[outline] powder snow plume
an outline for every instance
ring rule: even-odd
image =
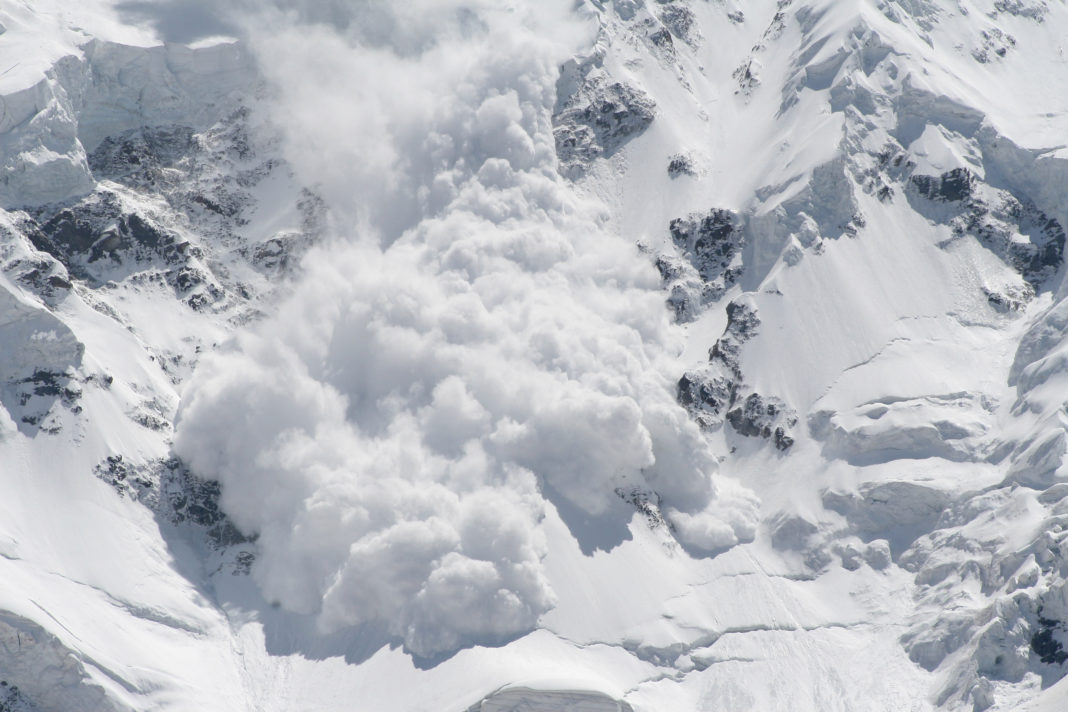
[[[689,551],[716,551],[754,538],[757,503],[749,491],[714,475],[717,462],[699,430],[674,400],[672,358],[679,348],[654,268],[635,246],[603,229],[603,208],[574,192],[557,171],[551,122],[559,67],[590,30],[566,3],[444,2],[288,5],[264,14],[251,36],[278,98],[272,109],[287,131],[287,154],[304,180],[315,184],[332,211],[334,239],[307,258],[301,283],[274,314],[203,362],[183,397],[174,450],[201,476],[222,482],[222,506],[242,530],[258,533],[261,554],[252,572],[267,598],[289,610],[317,616],[324,632],[366,622],[382,623],[416,655],[430,656],[470,644],[502,641],[530,630],[555,601],[541,564],[547,549],[538,525],[550,501],[597,516],[619,502],[619,490],[659,498],[663,512]]]

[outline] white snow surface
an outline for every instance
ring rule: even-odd
[[[1068,698],[1068,561],[1062,545],[1068,498],[1064,230],[1067,223],[1068,6],[1054,0],[787,0],[749,4],[699,0],[415,0],[405,3],[244,2],[0,0],[0,694],[0,710],[334,710],[536,711],[1061,709]],[[676,387],[684,373],[713,373],[730,398],[691,418]],[[730,225],[704,246],[673,244],[671,221],[718,209]],[[680,324],[667,304],[672,278],[656,261],[674,260],[693,301]],[[563,172],[561,134],[584,139]]]

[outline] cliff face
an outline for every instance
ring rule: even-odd
[[[1062,55],[1068,10],[1057,2],[731,2],[624,0],[513,6],[422,1],[401,8],[290,3],[219,11],[201,3],[99,3],[76,10],[0,2],[0,589],[0,710],[331,709],[346,701],[374,710],[1060,709],[1068,654],[1068,570],[1061,542],[1068,503],[1064,254],[1068,207],[1068,67]],[[180,29],[188,43],[160,42]]]
[[[196,642],[185,682],[161,694],[159,676],[179,660],[169,657],[189,641],[208,640],[215,619],[195,583],[202,560],[225,572],[247,572],[252,557],[248,543],[217,508],[218,485],[196,481],[170,453],[171,430],[181,386],[201,356],[240,325],[256,320],[319,233],[323,211],[318,197],[298,185],[274,147],[278,140],[252,111],[263,83],[248,53],[231,39],[192,46],[146,43],[140,31],[105,31],[103,40],[58,24],[47,8],[3,7],[4,41],[18,55],[4,76],[0,132],[0,404],[0,470],[4,479],[5,577],[0,708],[14,710],[132,709],[156,705],[225,705],[230,693],[196,689],[200,679],[237,679],[227,662]],[[188,529],[200,555],[170,551],[167,538]],[[160,673],[138,674],[136,667],[145,662]],[[88,25],[104,8],[85,8]]]

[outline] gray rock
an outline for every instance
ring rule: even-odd
[[[644,132],[655,118],[655,103],[649,95],[637,88],[621,82],[609,82],[602,74],[588,78],[553,117],[554,135],[561,173],[572,178],[580,177],[594,160],[604,156],[611,156],[627,142]]]
[[[777,449],[784,451],[793,446],[794,440],[790,432],[797,423],[798,419],[795,411],[778,398],[762,396],[752,392],[740,405],[727,413],[727,419],[738,434],[745,436],[772,439]]]
[[[723,415],[733,402],[736,386],[733,380],[714,370],[691,370],[682,376],[676,385],[676,396],[678,403],[688,410],[693,418],[705,429],[711,429],[722,423]]]
[[[685,154],[680,153],[672,155],[669,159],[669,163],[667,169],[669,177],[673,179],[684,175],[691,176],[695,176],[697,172],[693,159],[689,156]]]
[[[1026,197],[1018,197],[1010,192],[987,185],[973,172],[964,168],[957,168],[937,176],[915,175],[910,177],[906,193],[913,208],[930,219],[949,224],[956,239],[972,236],[1012,267],[1036,289],[1057,272],[1063,262],[1066,234],[1060,222],[1040,210]],[[995,295],[991,300],[992,305],[1001,310],[1012,309],[1013,300]]]
[[[659,14],[659,18],[672,35],[692,46],[696,47],[700,42],[700,35],[695,14],[689,8],[679,5],[671,4],[664,7]]]
[[[745,243],[745,232],[741,229],[739,216],[731,211],[720,209],[713,209],[704,215],[692,214],[684,218],[677,218],[670,221],[669,230],[673,243],[681,255],[691,263],[703,281],[709,285],[711,298],[716,299],[736,283],[741,275],[740,253]]]

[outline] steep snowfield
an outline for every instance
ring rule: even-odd
[[[191,0],[129,3],[0,0],[0,601],[0,710],[375,710],[518,711],[1061,709],[1068,698],[1068,566],[1061,543],[1068,508],[1064,248],[1068,209],[1068,7],[1056,0],[793,0],[748,4],[716,0],[587,0],[583,2],[239,3],[225,10]]]

